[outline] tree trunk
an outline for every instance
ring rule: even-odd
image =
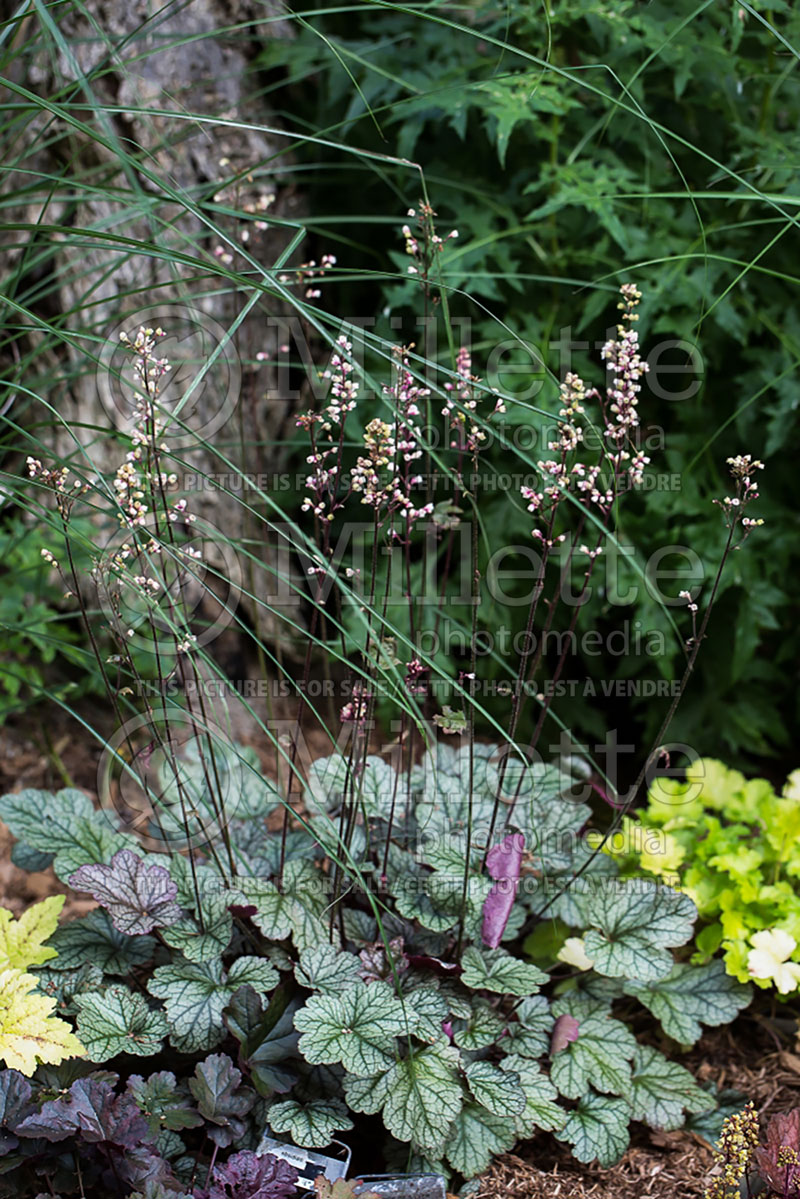
[[[269,318],[280,314],[279,302],[263,294],[270,269],[294,231],[271,223],[272,216],[294,221],[300,214],[300,200],[291,187],[277,187],[272,171],[282,140],[252,127],[276,123],[254,92],[251,59],[261,37],[289,37],[289,23],[276,20],[270,5],[251,0],[192,0],[152,6],[115,0],[87,0],[81,5],[47,8],[57,26],[42,25],[37,14],[23,17],[16,28],[10,81],[59,106],[56,112],[32,101],[20,115],[8,179],[6,220],[27,228],[12,232],[4,272],[24,313],[9,315],[15,360],[26,364],[12,414],[81,475],[113,474],[127,448],[108,432],[130,430],[132,389],[129,359],[118,342],[121,329],[133,336],[140,325],[160,325],[166,332],[161,351],[174,365],[162,398],[191,430],[173,427],[168,434],[170,450],[180,459],[192,510],[230,542],[247,541],[268,564],[272,550],[242,498],[263,514],[266,510],[254,493],[240,490],[224,460],[232,461],[234,474],[271,476],[285,465],[282,445],[293,425],[294,401],[276,400],[272,368],[256,355],[273,356],[279,336]],[[268,617],[243,595],[239,606],[269,639]],[[243,590],[266,591],[266,576],[243,562]],[[197,373],[216,354],[216,360],[200,381]],[[19,94],[5,90],[6,98],[24,104]],[[40,402],[24,402],[33,391]]]

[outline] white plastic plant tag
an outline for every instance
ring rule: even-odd
[[[260,1155],[270,1154],[294,1167],[298,1172],[297,1188],[310,1191],[314,1189],[314,1180],[321,1175],[331,1181],[345,1177],[350,1164],[351,1150],[341,1142],[335,1141],[331,1143],[341,1146],[345,1153],[342,1159],[327,1156],[310,1150],[283,1143],[265,1134],[259,1144],[257,1152]]]

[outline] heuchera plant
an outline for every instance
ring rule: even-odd
[[[346,756],[336,754],[313,764],[303,802],[313,837],[291,839],[278,889],[279,847],[265,820],[278,807],[274,788],[249,782],[246,802],[230,825],[238,874],[228,880],[209,856],[195,854],[199,903],[185,856],[146,853],[79,792],[23,791],[0,799],[0,816],[20,840],[22,855],[45,854],[63,880],[92,893],[102,906],[58,929],[50,940],[59,957],[33,968],[41,991],[56,998],[60,1012],[75,1019],[91,1075],[74,1086],[100,1088],[117,1127],[121,1102],[136,1131],[136,1143],[186,1185],[189,1167],[208,1169],[222,1146],[254,1145],[259,1126],[307,1147],[323,1148],[361,1114],[381,1114],[391,1144],[410,1146],[418,1163],[469,1177],[536,1129],[550,1129],[582,1159],[611,1163],[625,1150],[631,1119],[670,1129],[714,1104],[685,1069],[637,1041],[625,1019],[644,1004],[669,1037],[690,1045],[706,1025],[730,1021],[748,1000],[748,989],[727,976],[721,963],[676,963],[672,950],[690,942],[696,911],[691,898],[653,880],[619,880],[613,859],[591,851],[581,836],[590,808],[572,794],[574,780],[551,766],[523,767],[517,759],[506,762],[502,787],[496,746],[474,746],[472,828],[475,846],[488,836],[499,789],[506,829],[486,868],[483,852],[466,844],[468,747],[439,744],[404,778],[380,757],[368,755],[359,783],[359,806],[347,852],[351,886],[333,910],[327,859],[341,857],[338,816],[349,799]],[[510,951],[522,928],[545,907],[581,936],[593,968],[576,973],[559,964],[551,976]],[[199,761],[184,767],[199,809],[212,807]],[[112,1086],[131,1056],[152,1059],[156,1073],[127,1075],[122,1096]],[[513,898],[498,923],[494,898],[507,887]],[[180,1054],[182,1083],[162,1068]],[[560,885],[583,867],[579,881],[560,893]],[[388,819],[395,830],[384,856]]]
[[[163,720],[149,713],[148,735],[163,754],[151,833],[174,852],[153,853],[79,791],[24,791],[0,798],[0,815],[18,840],[14,860],[34,870],[51,864],[59,878],[101,906],[52,935],[58,957],[36,969],[38,984],[74,1022],[87,1059],[77,1073],[35,1079],[33,1123],[16,1122],[8,1144],[33,1134],[34,1172],[50,1170],[51,1190],[70,1190],[47,1145],[83,1155],[83,1104],[102,1112],[90,1161],[96,1179],[110,1187],[247,1199],[267,1193],[277,1179],[251,1159],[218,1161],[220,1150],[253,1151],[263,1128],[308,1148],[324,1148],[363,1115],[381,1118],[387,1134],[384,1159],[473,1178],[499,1153],[543,1128],[570,1145],[578,1159],[609,1165],[626,1149],[631,1120],[668,1130],[715,1105],[689,1072],[634,1036],[630,1021],[646,1007],[669,1038],[691,1045],[706,1026],[730,1021],[748,1001],[749,989],[727,975],[720,961],[692,965],[674,954],[691,941],[697,912],[691,897],[654,879],[620,878],[615,861],[585,840],[591,809],[569,773],[542,762],[535,750],[555,692],[537,699],[539,710],[524,760],[515,744],[529,683],[543,663],[530,637],[513,682],[508,734],[500,745],[477,741],[474,698],[480,589],[477,512],[472,523],[469,663],[451,683],[454,702],[431,719],[426,678],[436,665],[390,622],[375,582],[383,548],[401,546],[408,628],[416,627],[409,550],[423,517],[450,538],[463,505],[477,506],[463,471],[476,469],[488,422],[505,409],[497,395],[488,418],[479,411],[487,395],[463,347],[441,397],[458,485],[443,508],[421,489],[431,467],[421,417],[431,409],[433,388],[420,383],[410,350],[397,347],[384,397],[390,419],[370,419],[349,473],[345,430],[359,387],[351,342],[342,334],[330,363],[328,406],[298,419],[312,443],[305,509],[320,536],[307,555],[312,604],[305,681],[318,631],[334,615],[322,605],[332,581],[339,632],[358,627],[346,656],[352,684],[336,752],[299,772],[296,735],[283,757],[291,775],[288,788],[266,782],[252,750],[215,751],[201,738],[178,751]],[[561,385],[559,417],[535,486],[522,488],[543,568],[527,614],[532,632],[548,566],[579,574],[583,597],[624,491],[641,484],[648,461],[638,438],[638,397],[645,370],[635,326],[640,292],[624,284],[616,333],[603,347],[610,380],[602,395],[571,373]],[[155,625],[158,603],[172,604],[159,559],[193,562],[199,552],[171,531],[191,520],[184,500],[172,501],[158,394],[169,364],[156,354],[159,330],[141,330],[132,342],[139,388],[131,451],[113,480],[124,542],[95,580],[106,581],[120,679],[137,677],[124,615],[131,592]],[[760,465],[742,457],[732,463],[738,494],[723,506],[729,534],[721,565],[699,623],[695,598],[685,594],[693,624],[682,690],[697,659],[727,553],[757,524],[742,514],[757,494],[749,475]],[[332,555],[331,525],[351,502],[370,514],[372,567],[366,597]],[[427,302],[436,303],[435,264],[443,247],[426,204],[403,236]],[[400,752],[393,764],[369,751],[379,677],[392,682],[401,708]],[[566,941],[550,973],[517,953],[522,934],[557,920]],[[86,488],[30,459],[29,475],[53,492],[65,527]],[[189,621],[169,610],[174,653],[187,684],[200,679],[199,652]],[[621,816],[644,779],[645,766],[627,801],[610,795]],[[86,615],[70,558],[64,573]],[[560,597],[560,583],[547,601],[547,628]],[[108,680],[117,714],[126,691]],[[462,742],[437,744],[436,727]],[[552,672],[556,683],[565,668],[566,648]],[[297,732],[307,703],[301,684]],[[282,809],[281,833],[267,820]],[[147,1058],[154,1072],[132,1073]],[[601,441],[583,434],[594,422]]]
[[[761,988],[777,990],[779,996],[795,995],[800,985],[800,898],[796,887],[800,868],[800,771],[793,772],[779,796],[766,779],[750,779],[712,759],[697,760],[686,772],[686,782],[659,778],[650,790],[648,806],[635,817],[625,817],[622,827],[603,847],[619,861],[623,874],[641,873],[667,880],[692,898],[702,923],[696,935],[697,960],[706,961],[720,950],[728,972],[741,981],[753,980]]]

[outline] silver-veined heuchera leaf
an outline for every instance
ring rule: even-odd
[[[163,1039],[167,1032],[167,1022],[162,1010],[151,1008],[144,997],[120,985],[111,985],[106,990],[74,995],[74,1002],[78,1009],[78,1033],[92,1062],[105,1062],[122,1053],[148,1057],[160,1051]]]
[[[544,996],[536,995],[523,1000],[516,1010],[517,1022],[509,1025],[509,1039],[505,1043],[511,1052],[532,1059],[538,1059],[548,1050],[555,1018],[551,1012],[549,1002]]]
[[[472,989],[524,996],[531,996],[548,980],[548,976],[532,964],[528,964],[500,949],[481,951],[473,946],[466,950],[462,958],[463,973],[461,979],[464,985]]]
[[[290,1100],[279,1102],[270,1107],[268,1117],[271,1128],[277,1134],[288,1132],[297,1145],[308,1148],[323,1148],[329,1144],[337,1132],[346,1131],[353,1127],[344,1103],[336,1098],[317,1099],[307,1103]]]
[[[95,809],[90,799],[76,788],[67,788],[56,793],[27,789],[0,797],[0,817],[9,827],[13,835],[31,849],[55,855],[53,866],[58,877],[64,881],[85,863],[107,862],[116,851],[137,844],[132,836],[118,832],[114,827],[108,811]]]
[[[114,854],[109,865],[83,865],[69,877],[69,885],[76,890],[87,892],[108,911],[114,925],[121,932],[130,936],[146,935],[154,928],[171,926],[180,920],[183,914],[176,901],[177,887],[164,867],[157,865],[146,865],[143,859],[131,850],[123,849]]]
[[[157,968],[147,986],[150,993],[165,1001],[172,1046],[183,1052],[196,1052],[216,1047],[225,1035],[222,1014],[239,986],[249,985],[260,994],[266,993],[278,983],[279,976],[270,963],[257,957],[247,956],[236,960],[226,975],[221,962],[192,962],[176,956],[171,963]]]
[[[616,1163],[623,1154],[629,1143],[629,1132],[630,1108],[624,1100],[596,1094],[590,1088],[574,1110],[569,1113],[563,1129],[555,1134],[558,1139],[572,1145],[572,1151],[577,1160],[587,1163],[597,1160],[600,1166],[607,1168]]]
[[[460,1058],[458,1050],[443,1041],[423,1048],[414,1048],[407,1057],[395,1063],[387,1076],[383,1120],[389,1132],[402,1142],[410,1143],[430,1154],[439,1153],[446,1143],[449,1125],[462,1109],[463,1091],[456,1073]]]
[[[621,886],[599,887],[586,908],[589,928],[584,937],[584,948],[596,971],[607,976],[638,980],[645,982],[665,977],[672,969],[674,960],[669,948],[685,944],[691,937],[698,912],[689,896],[651,880],[634,879]]]
[[[395,1038],[408,1032],[408,1021],[403,1006],[389,986],[381,982],[366,984],[359,982],[340,994],[314,994],[295,1016],[295,1028],[303,1034],[298,1045],[302,1054],[311,1064],[327,1064],[340,1063],[351,1073],[362,1076],[379,1073],[393,1061],[396,1049]]]
[[[465,1070],[467,1084],[474,1099],[494,1115],[504,1116],[520,1115],[526,1107],[526,1100],[520,1084],[520,1076],[513,1070],[500,1067],[486,1061],[476,1061],[469,1064]]]
[[[497,1015],[491,1005],[486,1000],[475,1000],[464,1028],[457,1028],[453,1038],[456,1045],[465,1050],[480,1050],[494,1044],[504,1032],[505,1025],[503,1020]]]
[[[504,1056],[500,1063],[501,1069],[513,1071],[519,1079],[521,1088],[525,1098],[525,1108],[515,1117],[518,1134],[522,1137],[530,1137],[538,1129],[552,1131],[562,1127],[566,1117],[565,1111],[554,1102],[557,1097],[557,1092],[550,1080],[539,1068],[537,1064],[517,1054]]]
[[[310,990],[326,993],[335,993],[346,990],[358,980],[361,963],[358,957],[346,951],[340,951],[328,943],[302,950],[299,962],[295,969],[295,977],[300,984]]]
[[[305,798],[311,812],[321,808],[329,812],[337,810],[347,798],[356,797],[360,811],[370,818],[381,816],[388,819],[392,809],[392,800],[398,785],[394,769],[378,755],[367,755],[358,778],[354,778],[346,760],[340,753],[318,759],[309,766],[307,787]]]
[[[684,1112],[698,1114],[712,1110],[717,1105],[714,1097],[699,1087],[688,1070],[676,1063],[670,1061],[652,1047],[639,1045],[633,1061],[632,1089],[630,1099],[633,1119],[642,1121],[657,1129],[670,1131],[680,1128],[685,1122]]]
[[[576,1100],[586,1094],[590,1081],[598,1090],[619,1095],[628,1095],[631,1087],[631,1062],[637,1047],[637,1042],[627,1027],[619,1021],[599,1012],[591,1012],[580,1017],[577,1038],[552,1056],[550,1075],[553,1082],[561,1094]],[[563,1013],[559,1010],[568,1004],[568,999],[553,1005],[555,1016]]]
[[[624,984],[625,993],[638,999],[660,1022],[665,1033],[683,1044],[694,1044],[702,1034],[701,1023],[713,1027],[730,1022],[750,1002],[751,990],[749,986],[741,984],[727,974],[723,961],[715,960],[704,966],[677,964],[668,976],[647,984],[628,981]]]
[[[442,1038],[443,1024],[447,1021],[450,1012],[450,1005],[438,989],[423,984],[408,991],[403,996],[410,1028],[418,1039],[432,1043]]]
[[[107,974],[127,976],[131,971],[146,964],[152,959],[156,946],[154,938],[147,936],[132,938],[120,933],[113,925],[107,912],[100,908],[95,908],[84,917],[71,920],[59,926],[51,939],[51,947],[56,949],[58,956],[49,964],[52,970],[78,969],[87,962],[91,962]]]
[[[517,1138],[515,1119],[493,1114],[477,1103],[467,1103],[456,1118],[448,1134],[446,1152],[447,1158],[453,1167],[466,1178],[474,1177],[488,1167],[493,1157],[512,1148]]]

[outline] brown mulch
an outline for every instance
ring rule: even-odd
[[[481,1187],[471,1199],[687,1199],[703,1199],[713,1164],[712,1150],[697,1134],[684,1131],[660,1133],[637,1128],[631,1146],[617,1165],[608,1169],[577,1164],[566,1147],[557,1145],[552,1138],[541,1137],[518,1148],[517,1153],[502,1155],[481,1179]],[[682,1062],[702,1081],[713,1080],[720,1089],[735,1089],[756,1103],[763,1125],[774,1113],[800,1106],[800,1054],[777,1047],[767,1028],[745,1017],[724,1029],[710,1031]]]

